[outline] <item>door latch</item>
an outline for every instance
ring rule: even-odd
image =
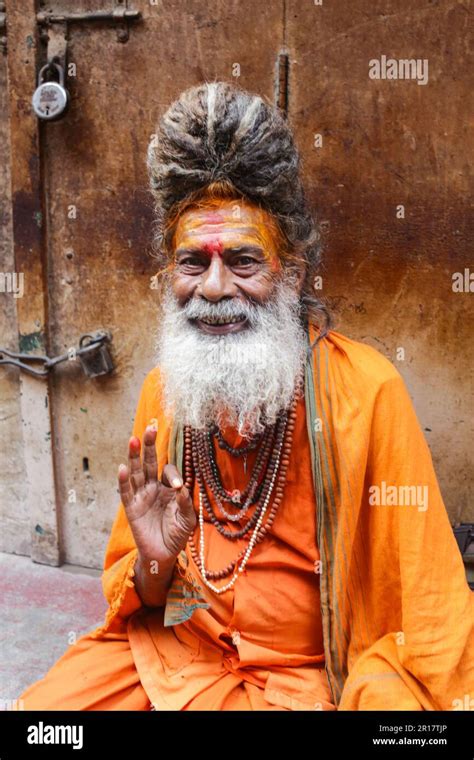
[[[69,98],[67,87],[67,59],[68,29],[70,24],[85,22],[112,22],[116,28],[118,42],[123,43],[127,42],[129,38],[129,26],[131,22],[141,19],[141,12],[134,9],[128,8],[128,0],[113,0],[113,7],[109,10],[73,11],[62,12],[50,10],[41,10],[36,15],[36,20],[40,30],[40,39],[46,46],[46,63],[39,72],[37,86],[32,99],[33,110],[39,119],[51,121],[59,119],[66,114]],[[0,0],[0,30],[2,22],[2,4]]]
[[[111,334],[105,331],[83,334],[79,341],[79,347],[69,349],[67,353],[53,358],[38,355],[12,352],[4,348],[0,348],[0,365],[10,364],[16,366],[34,376],[41,377],[46,377],[57,364],[67,361],[73,361],[78,359],[86,376],[92,378],[111,373],[114,368],[112,357],[108,345],[111,341]],[[36,368],[31,364],[41,364],[42,368]]]
[[[114,0],[114,7],[109,10],[76,11],[58,12],[47,10],[43,10],[37,13],[36,18],[38,25],[44,29],[54,24],[59,24],[66,25],[70,23],[83,22],[111,22],[118,25],[117,32],[117,40],[120,42],[127,42],[129,37],[128,23],[141,19],[141,12],[127,7],[127,0]]]

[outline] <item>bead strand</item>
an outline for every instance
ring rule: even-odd
[[[276,447],[269,458],[263,483],[262,496],[262,503],[257,505],[256,511],[242,530],[235,532],[225,531],[213,513],[205,488],[205,480],[202,469],[207,476],[210,471],[203,459],[204,451],[202,440],[196,440],[196,432],[189,429],[185,431],[185,457],[186,479],[192,482],[192,468],[198,484],[199,492],[199,509],[200,551],[198,555],[192,536],[188,537],[193,558],[200,571],[204,581],[215,593],[223,593],[231,587],[245,567],[256,543],[260,543],[272,525],[283,496],[283,491],[288,466],[296,415],[297,393],[286,415],[279,420],[271,437],[271,444],[276,439]],[[255,525],[247,547],[225,568],[219,571],[210,571],[205,569],[204,520],[204,506],[209,513],[211,520],[225,537],[231,540],[241,537]],[[220,589],[210,582],[210,579],[220,579],[229,576],[242,558],[242,563],[237,569],[231,580]],[[276,485],[273,503],[265,525],[262,525],[276,481]],[[215,495],[212,486],[211,491]]]

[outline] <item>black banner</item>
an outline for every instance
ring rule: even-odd
[[[323,752],[339,757],[344,753],[360,752],[371,757],[401,756],[413,758],[450,758],[458,760],[470,760],[474,757],[472,712],[461,711],[445,712],[285,712],[272,710],[259,712],[133,712],[112,711],[108,712],[10,711],[0,712],[0,760],[13,760],[24,756],[53,758],[98,757],[102,751],[107,758],[136,760],[153,752],[158,758],[161,752],[210,752],[215,756],[235,751],[244,756],[256,749],[285,752],[293,750],[301,755],[321,756]],[[219,747],[214,743],[221,738],[224,743]]]

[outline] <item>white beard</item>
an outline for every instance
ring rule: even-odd
[[[164,411],[178,422],[202,430],[214,423],[222,429],[227,425],[235,426],[241,435],[248,438],[263,432],[266,425],[274,424],[281,413],[290,407],[294,394],[299,397],[303,391],[302,378],[307,348],[307,337],[300,318],[300,299],[295,288],[279,279],[276,283],[274,293],[264,305],[228,299],[213,303],[200,298],[191,299],[181,308],[177,302],[169,284],[165,286],[161,303],[161,313],[156,340],[156,363],[160,370],[163,394],[162,399]],[[248,324],[242,331],[225,335],[211,335],[204,333],[187,318],[208,316],[234,316],[242,314],[247,316]]]

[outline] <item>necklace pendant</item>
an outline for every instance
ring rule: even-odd
[[[243,458],[244,475],[245,474],[247,474],[247,455],[244,455]]]
[[[233,504],[237,506],[241,506],[241,495],[240,490],[236,489],[230,494],[230,499]]]

